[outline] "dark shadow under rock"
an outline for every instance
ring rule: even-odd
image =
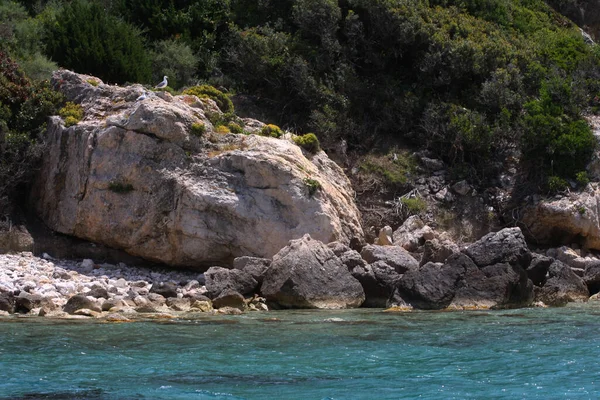
[[[358,280],[362,286],[365,293],[365,301],[362,306],[375,308],[386,307],[389,299],[393,293],[397,282],[402,276],[396,272],[394,268],[381,261],[378,261],[372,264],[357,266],[352,270],[352,276]]]
[[[532,281],[535,286],[543,286],[546,281],[546,276],[548,272],[549,267],[554,261],[554,259],[543,255],[533,254],[532,260],[530,264],[526,270],[528,276]]]

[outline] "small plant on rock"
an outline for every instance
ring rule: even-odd
[[[568,187],[568,182],[564,179],[557,176],[550,176],[547,181],[547,186],[549,191],[554,194],[560,192],[565,191]]]
[[[310,133],[300,136],[294,136],[293,140],[297,145],[314,154],[320,150],[320,144],[317,137],[314,133]]]
[[[309,196],[313,196],[316,192],[322,188],[322,186],[319,181],[316,180],[311,178],[305,178],[303,181],[307,187],[308,188]]]
[[[75,125],[83,118],[84,112],[82,106],[71,102],[67,102],[64,107],[59,110],[59,114],[63,119],[66,127],[71,127],[69,126]]]
[[[422,198],[418,197],[413,197],[411,198],[401,198],[401,204],[406,208],[408,215],[417,215],[423,212],[427,209],[427,203]]]
[[[183,94],[194,95],[200,98],[209,98],[215,101],[220,110],[224,113],[233,113],[234,109],[233,104],[227,95],[212,86],[208,85],[201,85],[197,86],[194,86],[183,91]]]
[[[259,133],[261,136],[265,136],[277,138],[281,137],[283,134],[283,130],[282,132],[281,128],[276,125],[272,124],[268,124],[268,125],[263,126]]]
[[[221,134],[225,134],[230,133],[230,129],[226,126],[224,125],[223,125],[216,126],[215,131],[215,132]]]
[[[95,87],[96,87],[100,84],[99,83],[96,79],[89,78],[91,79],[87,79],[87,82],[91,85]]]
[[[206,126],[202,123],[193,123],[191,127],[191,133],[195,136],[199,137],[203,136],[206,132]]]
[[[241,125],[237,123],[233,122],[231,122],[227,125],[230,131],[231,132],[237,134],[242,134],[244,131]]]
[[[576,180],[580,187],[585,188],[590,181],[589,177],[586,171],[581,171],[576,174]]]

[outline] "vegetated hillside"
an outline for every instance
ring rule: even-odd
[[[427,150],[450,166],[454,179],[466,178],[479,185],[487,185],[510,163],[520,162],[519,170],[532,190],[560,190],[571,180],[587,181],[584,170],[597,142],[582,115],[596,112],[600,101],[600,48],[585,43],[578,28],[541,0],[209,0],[200,2],[189,0],[39,1],[23,0],[19,3],[3,2],[0,8],[2,46],[32,74],[37,64],[48,64],[41,54],[64,67],[117,83],[129,82],[156,83],[168,74],[170,86],[179,89],[201,80],[233,93],[250,95],[252,109],[274,122],[301,132],[315,132],[326,150],[334,148],[343,140],[352,152],[373,154],[372,168],[363,168],[392,186],[406,184],[404,158],[382,159],[395,145]]]

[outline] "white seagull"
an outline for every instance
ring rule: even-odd
[[[147,94],[145,91],[135,100],[138,101],[142,101],[146,99],[147,98]]]
[[[159,84],[154,87],[158,89],[164,88],[168,85],[167,76],[164,76],[163,81],[159,83]]]

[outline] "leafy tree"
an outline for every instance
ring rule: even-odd
[[[193,52],[189,45],[180,41],[172,40],[164,40],[156,43],[155,49],[151,54],[153,69],[152,77],[154,81],[158,82],[162,80],[163,76],[169,76],[169,80],[170,86],[177,89],[183,86],[192,84],[195,79],[196,69],[200,60]]]
[[[78,72],[91,74],[99,77],[109,82],[149,82],[151,75],[150,61],[139,30],[118,18],[105,12],[100,4],[93,2],[89,3],[81,0],[75,0],[62,8],[54,20],[44,20],[47,33],[45,40],[47,54],[64,67],[73,69]]]

